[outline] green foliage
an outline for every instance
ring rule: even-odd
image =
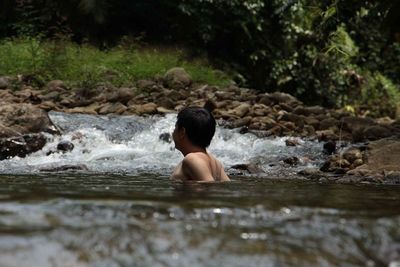
[[[358,47],[357,47],[352,39],[345,29],[344,26],[339,26],[336,31],[331,33],[328,46],[327,49],[327,53],[334,52],[343,54],[344,58],[349,58],[354,57],[357,55],[358,51]]]
[[[60,79],[72,85],[76,85],[87,88],[95,86],[98,82],[109,82],[117,86],[132,82],[139,79],[150,79],[157,75],[163,75],[168,69],[178,66],[185,68],[192,77],[194,81],[223,86],[228,84],[230,80],[228,76],[211,68],[205,60],[198,59],[186,60],[184,51],[174,49],[164,49],[150,48],[129,50],[118,46],[108,50],[101,50],[89,45],[79,45],[63,40],[42,42],[38,39],[26,38],[27,39],[3,40],[0,44],[0,57],[4,60],[0,61],[0,75],[33,75],[43,83],[55,79]]]
[[[364,74],[364,83],[361,89],[361,93],[358,98],[355,99],[355,105],[358,110],[358,113],[364,113],[364,115],[369,115],[374,117],[381,116],[386,116],[395,117],[396,109],[400,103],[400,92],[397,86],[389,79],[385,76],[378,72],[372,73],[368,72]]]
[[[193,56],[206,53],[212,63],[220,68],[235,70],[237,83],[264,91],[283,91],[293,94],[308,104],[317,104],[334,107],[338,107],[354,103],[357,97],[352,91],[365,90],[379,91],[382,82],[355,85],[353,79],[359,76],[365,80],[370,76],[369,80],[383,80],[374,76],[379,73],[391,83],[394,91],[400,91],[400,44],[397,38],[400,5],[399,1],[315,0],[206,0],[197,1],[177,0],[139,0],[135,1],[87,0],[21,0],[15,1],[5,0],[0,17],[0,36],[13,34],[36,37],[39,32],[46,37],[53,37],[60,33],[80,43],[87,41],[109,52],[115,53],[114,45],[124,36],[139,36],[142,41],[154,44],[183,45],[190,48]],[[121,82],[127,77],[124,69],[119,67],[121,58],[115,61],[110,60],[108,67],[122,72],[116,79]],[[137,76],[146,75],[162,68],[156,62],[154,67],[141,62],[145,66]],[[64,60],[55,46],[49,51],[54,62],[46,61],[49,65]],[[101,73],[106,70],[97,70],[97,64],[93,69],[88,67],[90,73]],[[130,63],[140,61],[131,56],[123,58]],[[367,96],[372,98],[377,95],[372,93]],[[35,62],[37,68],[43,63]],[[101,64],[93,57],[94,63]]]

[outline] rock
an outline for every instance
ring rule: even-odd
[[[157,112],[157,105],[154,103],[150,102],[142,105],[137,105],[135,106],[137,114],[156,114]]]
[[[5,76],[1,77],[0,78],[0,89],[5,89],[9,87],[10,83],[10,78]]]
[[[323,130],[321,131],[316,131],[316,134],[319,141],[335,141],[339,140],[339,137],[335,134],[333,130]]]
[[[243,127],[239,130],[240,135],[241,134],[245,134],[249,132],[249,127],[245,126]]]
[[[135,96],[134,91],[132,88],[124,87],[122,87],[117,89],[115,102],[119,102],[125,105]]]
[[[136,83],[136,87],[137,87],[139,91],[144,92],[150,92],[157,88],[157,85],[154,81],[148,80],[141,79],[143,80],[138,80]]]
[[[302,136],[305,137],[311,137],[315,136],[315,130],[313,126],[309,125],[304,125],[302,132]]]
[[[338,174],[342,174],[346,172],[350,166],[352,164],[342,157],[338,155],[333,155],[326,161],[320,169],[321,171],[328,172],[334,172]]]
[[[397,131],[400,131],[400,119],[396,120],[390,125],[390,126],[395,129],[397,129]]]
[[[37,151],[43,148],[47,141],[45,136],[41,134],[28,134],[16,137],[8,138],[0,138],[0,160],[8,159],[16,156],[23,157],[29,154]]]
[[[394,138],[387,138],[375,141],[368,144],[367,149],[364,153],[365,161],[364,159],[364,164],[360,166],[355,169],[356,170],[362,169],[367,170],[373,173],[378,173],[393,171],[395,172],[400,171],[400,139]]]
[[[270,93],[269,97],[272,101],[275,104],[284,103],[289,104],[296,103],[300,103],[300,101],[296,99],[296,98],[289,94],[280,92],[275,92],[271,94]]]
[[[163,80],[164,85],[168,88],[180,90],[178,89],[184,89],[190,86],[192,82],[192,80],[188,73],[182,68],[180,68],[176,67],[169,70],[165,73]]]
[[[369,126],[375,125],[376,124],[373,119],[368,118],[364,118],[349,116],[345,117],[344,116],[341,120],[341,125],[343,126],[343,130],[346,130],[352,133],[357,131],[362,130]]]
[[[162,114],[174,113],[174,110],[163,108],[165,107],[157,107],[156,109],[157,113]]]
[[[358,159],[362,159],[362,154],[360,150],[357,148],[353,147],[346,150],[342,153],[342,157],[348,161],[348,162],[352,163],[356,160]]]
[[[302,170],[297,173],[299,174],[306,177],[310,179],[316,180],[322,178],[320,177],[324,175],[318,168],[306,168]]]
[[[170,109],[174,109],[175,105],[176,102],[175,102],[169,98],[167,97],[161,97],[161,98],[157,100],[157,104],[165,108]]]
[[[0,106],[0,123],[4,125],[5,127],[9,127],[18,132],[22,134],[34,133],[47,132],[54,133],[55,129],[52,125],[48,117],[47,112],[30,104],[20,103],[22,104],[8,104]]]
[[[282,133],[282,127],[278,125],[277,125],[266,131],[265,131],[268,137],[269,136],[280,136]]]
[[[20,136],[20,133],[16,131],[10,127],[7,127],[3,125],[0,122],[0,138],[6,138]]]
[[[318,115],[321,114],[325,114],[326,112],[326,111],[323,107],[319,106],[309,106],[311,107],[307,107],[307,110],[312,114]]]
[[[309,107],[297,106],[293,111],[294,114],[307,116],[307,117],[311,115],[318,115],[323,114],[325,113],[325,109],[320,106],[313,106]]]
[[[319,120],[314,117],[310,117],[306,116],[308,117],[301,117],[303,118],[306,125],[309,125],[314,127],[314,129],[320,129],[320,120]]]
[[[302,117],[298,115],[291,113],[285,113],[278,117],[278,120],[283,121],[287,121],[295,123],[295,125],[301,128],[304,126],[304,121]]]
[[[271,113],[271,108],[262,104],[254,104],[251,108],[251,112],[253,116],[265,116]]]
[[[82,107],[77,107],[69,109],[64,110],[64,112],[71,113],[76,113],[87,114],[96,115],[98,114],[97,111],[98,110],[102,107],[99,103],[95,102],[88,106]]]
[[[63,91],[67,88],[66,87],[63,81],[59,80],[52,80],[46,84],[45,88],[48,92],[57,91]]]
[[[178,90],[171,90],[165,94],[165,96],[175,102],[181,100],[186,99],[188,96],[187,92],[183,90],[176,91]]]
[[[400,185],[400,172],[396,171],[398,172],[390,172],[384,176],[384,182],[385,184],[396,185]]]
[[[127,109],[127,107],[121,103],[119,102],[115,102],[117,103],[107,103],[98,110],[98,113],[101,114],[123,114]]]
[[[246,116],[248,117],[240,118],[238,119],[233,122],[232,126],[233,128],[237,128],[241,127],[246,126],[249,124],[252,119],[250,116]]]
[[[19,103],[20,101],[20,99],[14,95],[12,91],[8,89],[4,90],[0,90],[0,102],[2,105],[6,103]]]
[[[240,118],[244,117],[249,111],[250,109],[250,104],[244,103],[238,106],[231,111],[232,114]]]
[[[161,135],[160,133],[159,139],[164,142],[169,143],[173,142],[172,141],[172,138],[170,133],[162,133]]]
[[[73,143],[67,140],[64,140],[60,141],[57,145],[57,150],[63,152],[69,152],[73,150],[74,148],[74,147]]]
[[[354,169],[358,167],[359,166],[363,165],[364,161],[361,159],[357,159],[353,161],[350,167],[350,169]]]
[[[324,143],[323,148],[323,152],[326,154],[330,155],[336,153],[337,146],[335,141],[328,141]]]
[[[286,147],[287,146],[296,146],[300,145],[300,144],[299,140],[293,138],[289,138],[285,140]]]
[[[294,133],[292,132],[296,130],[296,124],[294,122],[282,121],[280,123],[281,128],[282,126],[283,134],[286,135],[290,135]]]
[[[216,93],[215,91],[215,96],[216,96],[218,100],[234,100],[236,98],[236,94],[235,92],[221,91],[217,91]]]
[[[392,134],[392,132],[387,128],[383,126],[375,125],[374,126],[370,126],[366,127],[363,131],[363,135],[365,140],[372,140],[370,141],[376,140],[387,137],[390,137]]]
[[[280,103],[279,105],[280,109],[284,110],[288,112],[292,112],[293,110],[293,108],[287,104],[285,103]]]
[[[351,165],[349,161],[341,157],[335,157],[333,163],[332,161],[331,167],[334,166],[332,167],[347,168],[351,166],[349,165]]]
[[[264,173],[264,171],[260,168],[254,164],[248,163],[250,164],[236,164],[230,167],[233,169],[245,171],[249,173],[250,174],[257,174]]]
[[[273,100],[269,97],[269,94],[267,94],[265,95],[260,97],[260,99],[258,101],[259,104],[262,104],[266,106],[270,106],[274,104]]]
[[[40,98],[44,101],[60,101],[61,97],[60,96],[60,92],[58,91],[51,91],[46,94],[40,96]]]
[[[45,111],[56,110],[54,111],[60,110],[60,107],[57,105],[52,101],[47,101],[40,103],[38,106],[39,108],[45,110]]]
[[[20,99],[18,102],[23,102],[28,103],[37,104],[41,103],[42,100],[41,99],[39,96],[39,92],[35,90],[33,90],[31,86],[24,86],[21,90],[14,92],[14,95]]]
[[[384,117],[378,118],[374,121],[380,125],[388,126],[394,123],[396,121],[392,119],[391,118],[386,116],[387,117]]]
[[[251,125],[255,126],[254,125],[254,123],[260,123],[264,126],[260,128],[248,126],[253,129],[259,129],[268,130],[276,126],[277,126],[277,124],[275,120],[269,117],[265,116],[266,117],[256,117],[252,118]]]
[[[319,130],[338,129],[337,125],[339,124],[337,120],[333,118],[327,118],[321,121],[320,120],[319,126]]]
[[[293,166],[298,164],[300,161],[298,157],[292,156],[294,157],[289,157],[284,159],[283,162],[285,163]]]

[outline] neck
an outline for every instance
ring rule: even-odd
[[[182,147],[181,154],[182,152],[183,156],[185,156],[190,153],[200,152],[208,154],[207,153],[207,152],[205,148],[199,147],[191,144],[189,145],[188,145],[183,148]]]

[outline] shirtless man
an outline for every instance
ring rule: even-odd
[[[172,175],[172,179],[187,181],[203,181],[207,182],[214,181],[228,181],[230,180],[224,170],[223,166],[214,156],[207,152],[206,148],[208,147],[215,133],[216,123],[212,114],[204,108],[196,107],[186,107],[178,113],[177,120],[173,134],[172,134],[176,149],[177,149],[183,154],[184,158],[175,169]]]

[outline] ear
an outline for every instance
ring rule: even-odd
[[[182,138],[184,138],[186,135],[186,129],[183,127],[180,128],[178,134],[179,132],[179,137]]]

